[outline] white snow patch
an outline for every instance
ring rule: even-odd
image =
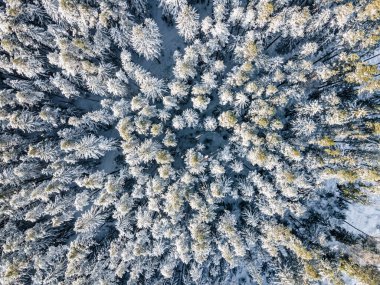
[[[370,197],[369,203],[365,205],[356,203],[350,205],[346,213],[346,221],[367,234],[375,238],[380,240],[380,195],[375,195],[375,194]],[[359,232],[349,225],[345,224],[345,228],[350,231]]]

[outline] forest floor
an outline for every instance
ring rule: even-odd
[[[375,238],[380,242],[380,194],[374,194],[369,197],[369,203],[364,205],[358,203],[350,205],[346,212],[346,221],[353,226],[346,224],[346,229],[352,231],[358,231],[358,229],[371,236]],[[354,225],[357,229],[353,228]]]

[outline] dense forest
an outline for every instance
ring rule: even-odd
[[[296,284],[380,284],[380,238],[352,226],[345,218],[350,205],[371,203],[371,196],[380,195],[380,0],[12,0],[0,2],[0,284],[68,285],[155,284],[229,284]]]

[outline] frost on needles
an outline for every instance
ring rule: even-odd
[[[366,203],[379,188],[380,87],[378,61],[380,34],[380,0],[275,0],[4,0],[0,4],[0,284],[71,285],[154,284],[345,284],[350,281],[379,285],[379,240],[358,231],[347,231],[344,212],[349,204]]]

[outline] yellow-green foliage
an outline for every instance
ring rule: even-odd
[[[366,48],[371,47],[377,44],[380,40],[380,27],[376,29],[370,31],[370,35],[369,33],[362,41],[362,46]]]
[[[342,191],[343,196],[348,199],[351,200],[358,202],[364,203],[367,201],[367,197],[366,196],[361,190],[361,189],[354,184],[351,183],[346,185],[342,185],[338,188]]]
[[[75,7],[74,1],[72,0],[60,0],[59,3],[61,9],[66,10],[73,10]]]
[[[301,241],[293,234],[291,233],[290,229],[287,228],[281,225],[273,225],[274,229],[273,233],[276,235],[272,235],[271,238],[276,242],[288,248],[294,252],[298,257],[304,260],[309,260],[313,259],[313,257],[312,253],[303,246]]]
[[[359,177],[358,173],[356,171],[344,169],[340,169],[342,170],[338,170],[336,174],[342,180],[346,182],[351,182],[351,183],[357,180]]]
[[[366,181],[371,182],[380,182],[380,173],[378,169],[373,170],[371,169],[367,169],[362,172],[362,176]]]
[[[169,152],[165,150],[160,150],[162,151],[158,151],[156,155],[156,159],[157,163],[161,164],[165,164],[169,163],[173,161],[173,159]]]
[[[352,83],[362,84],[367,83],[372,80],[373,80],[374,76],[378,74],[380,72],[377,67],[376,65],[371,65],[360,62],[360,63],[356,64],[355,69],[354,71],[347,74],[346,79],[347,82]]]
[[[369,122],[366,124],[368,128],[370,128],[374,136],[375,135],[377,136],[380,135],[380,122]]]
[[[317,142],[320,146],[325,147],[330,147],[335,145],[335,143],[333,139],[327,136],[324,137]]]
[[[338,157],[341,153],[339,149],[325,149],[325,152],[329,155],[334,157]]]
[[[373,21],[374,21],[380,18],[380,0],[376,0],[372,1],[365,6],[363,10],[358,13],[358,19],[362,21],[369,19]]]
[[[305,272],[307,275],[309,279],[317,280],[320,279],[320,276],[318,272],[311,263],[306,263],[304,266]]]
[[[341,259],[339,264],[340,270],[344,271],[344,272],[363,283],[370,285],[376,285],[380,284],[380,273],[378,269],[374,266],[361,266],[357,264],[356,264],[350,260],[345,259]]]
[[[248,61],[252,61],[257,56],[257,52],[258,53],[256,44],[252,41],[248,41],[245,45],[243,53],[244,55],[244,59]]]
[[[11,53],[16,47],[15,43],[13,41],[6,39],[2,39],[1,42],[1,46],[3,49],[9,53]]]
[[[86,44],[84,40],[78,38],[73,40],[73,45],[77,47],[78,48],[82,49],[86,49]]]
[[[220,116],[219,119],[221,126],[226,128],[230,128],[234,127],[237,122],[237,119],[234,113],[230,111],[225,111],[227,112],[223,112]]]

